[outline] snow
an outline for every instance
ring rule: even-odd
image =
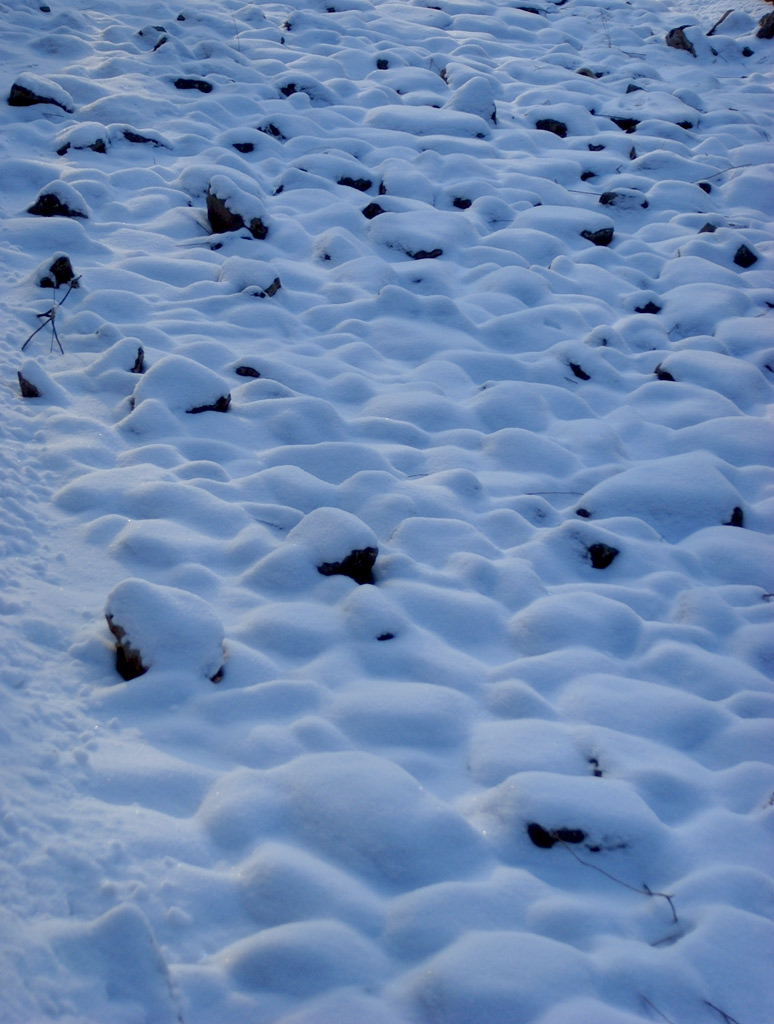
[[[492,0],[314,0],[241,5],[228,2],[40,5],[0,0],[2,223],[0,598],[0,1024],[555,1024],[764,1023],[772,1006],[774,758],[773,267],[770,42],[755,34],[770,3],[718,0],[496,3]],[[40,287],[66,255],[79,286]],[[207,197],[242,219],[214,232]],[[665,45],[667,32],[682,25],[697,55]],[[134,651],[144,672],[124,672]]]

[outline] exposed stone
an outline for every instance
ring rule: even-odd
[[[370,584],[374,582],[373,567],[379,551],[375,546],[362,549],[354,550],[340,562],[323,563],[317,567],[319,573],[325,576],[342,575],[347,576],[359,584]]]
[[[372,186],[372,182],[370,179],[360,178],[356,179],[346,176],[338,179],[338,184],[352,188],[365,193]]]
[[[41,104],[50,104],[58,107],[72,114],[72,107],[68,106],[65,102],[35,91],[14,81],[11,88],[7,103],[11,106],[23,107]]]
[[[246,154],[254,151],[254,144],[249,142],[243,143],[233,143],[233,148],[240,152]]]
[[[613,116],[609,118],[619,128],[626,133],[630,134],[634,132],[638,126],[640,122],[639,120],[631,117],[625,117]]]
[[[379,204],[374,202],[367,205],[361,212],[369,220],[385,212],[383,208]]]
[[[706,222],[702,227],[698,233],[715,233],[718,227],[710,222]]]
[[[744,516],[743,509],[737,505],[733,510],[729,521],[724,524],[729,526],[743,528],[744,524]]]
[[[429,251],[425,250],[419,250],[415,252],[408,252],[408,254],[411,258],[416,260],[429,259],[434,259],[440,257],[443,253],[443,249],[437,248]]]
[[[276,125],[270,122],[263,125],[259,126],[257,130],[272,137],[280,141],[286,141],[286,137]]]
[[[38,283],[41,288],[58,288],[60,285],[72,283],[73,288],[77,288],[78,285],[70,259],[67,255],[60,255],[53,260],[50,265],[46,274],[41,277]]]
[[[534,845],[542,849],[550,849],[558,842],[573,844],[581,843],[586,838],[586,834],[580,829],[561,828],[549,830],[534,822],[527,825],[527,832]]]
[[[760,19],[758,31],[756,33],[756,37],[761,39],[768,40],[774,38],[774,12],[769,12]],[[752,55],[752,53],[744,55],[747,56]]]
[[[535,127],[539,130],[550,132],[561,138],[566,138],[568,130],[567,126],[564,122],[551,118],[537,120]]]
[[[245,226],[244,220],[240,214],[231,212],[224,200],[213,194],[209,189],[206,197],[208,221],[214,233],[220,233],[238,230]]]
[[[63,217],[87,219],[87,214],[70,206],[54,193],[43,193],[38,198],[34,204],[26,210],[31,215],[46,217],[62,216]]]
[[[472,201],[469,199],[461,197],[455,197],[452,204],[454,208],[463,210],[468,209],[472,205]]]
[[[127,633],[120,625],[114,622],[112,614],[107,613],[106,618],[108,627],[116,640],[115,650],[116,656],[116,670],[126,682],[143,675],[148,671],[148,667],[143,664],[140,652],[132,647],[125,639]]]
[[[129,129],[124,129],[122,133],[124,138],[129,142],[135,144],[148,144],[157,147],[161,147],[161,143],[154,139]]]
[[[663,369],[661,363],[655,368],[654,372],[658,379],[662,381],[674,381],[675,379],[671,373],[667,370]]]
[[[235,373],[240,376],[257,379],[261,377],[261,374],[257,370],[250,366],[246,365],[240,365],[235,369]]]
[[[569,366],[575,377],[579,378],[578,379],[586,381],[591,379],[589,374],[585,372],[579,364],[570,361]]]
[[[184,78],[178,78],[173,83],[175,87],[180,90],[197,90],[203,93],[208,93],[212,92],[213,87],[209,82],[200,79]]]
[[[612,242],[614,235],[614,229],[610,226],[593,231],[583,230],[580,235],[597,246],[608,246]]]
[[[282,287],[280,277],[275,277],[270,285],[265,290],[260,293],[260,297],[264,298],[267,297],[273,297]]]
[[[389,67],[389,61],[384,58],[379,58],[376,62],[377,69],[382,70],[387,70]]]
[[[635,307],[635,312],[641,314],[649,314],[653,315],[657,314],[661,311],[662,307],[651,301],[649,301],[641,306]]]
[[[733,260],[734,264],[744,269],[748,269],[758,261],[758,258],[746,245],[742,244],[735,253]]]
[[[665,37],[666,45],[670,47],[687,51],[695,58],[697,55],[693,45],[685,34],[684,30],[688,25],[683,25],[669,31]]]
[[[610,566],[614,560],[620,553],[619,549],[600,542],[598,542],[590,545],[587,549],[590,561],[593,568],[598,569],[604,569]]]
[[[40,397],[40,392],[38,388],[24,376],[21,371],[17,371],[17,375],[19,383],[22,398],[35,398]]]
[[[231,401],[230,393],[224,396],[221,396],[213,403],[203,405],[190,408],[185,411],[189,414],[197,414],[210,411],[215,412],[224,413],[229,410]]]
[[[591,518],[591,512],[584,508],[580,508],[576,510],[576,515],[583,518]]]
[[[144,350],[142,346],[139,345],[135,361],[130,371],[135,374],[142,374],[145,372],[144,359]]]

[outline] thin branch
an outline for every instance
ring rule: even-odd
[[[673,901],[673,897],[663,892],[656,892],[652,890],[645,884],[640,887],[634,886],[616,877],[597,865],[588,862],[582,859],[568,844],[561,840],[558,840],[579,863],[600,873],[609,879],[626,888],[632,891],[649,896],[659,896],[664,898],[668,903],[672,913],[673,923],[677,924],[678,920]]]
[[[705,1005],[716,1011],[723,1019],[724,1024],[741,1024],[737,1019],[726,1013],[710,1001],[704,1000]]]
[[[674,1022],[658,1009],[648,998],[643,995],[640,995],[642,1003],[648,1008],[652,1009],[663,1020],[669,1024],[674,1024]]]

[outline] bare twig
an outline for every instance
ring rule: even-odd
[[[649,896],[658,896],[664,898],[669,904],[672,915],[673,923],[678,923],[678,918],[675,909],[672,896],[662,892],[656,892],[652,890],[645,884],[640,887],[634,886],[616,877],[597,865],[588,862],[582,859],[566,842],[559,840],[568,851],[579,863],[600,873],[606,877],[632,891]]]
[[[724,1024],[741,1024],[738,1020],[725,1012],[708,1000],[704,1000],[705,1005],[716,1011],[723,1019]]]
[[[669,1024],[674,1024],[674,1022],[664,1014],[646,997],[644,995],[640,995],[641,1001],[646,1007],[651,1009],[663,1020]]]
[[[59,308],[63,305],[73,288],[77,287],[80,276],[73,278],[67,291],[63,297],[59,302],[54,301],[53,305],[46,311],[37,315],[38,318],[42,320],[41,324],[30,334],[21,347],[21,351],[24,351],[29,343],[35,335],[45,327],[50,324],[52,330],[51,351],[53,351],[55,341],[58,346],[61,353],[64,354],[64,350],[56,328],[56,315]]]

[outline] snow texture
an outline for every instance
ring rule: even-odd
[[[772,41],[757,34],[770,3],[720,0],[526,0],[308,0],[37,4],[0,0],[2,199],[0,390],[0,644],[0,1024],[648,1024],[762,1024],[771,1019],[774,918],[771,835],[774,818],[774,425],[774,203]],[[71,278],[53,287],[52,263],[65,260]]]

